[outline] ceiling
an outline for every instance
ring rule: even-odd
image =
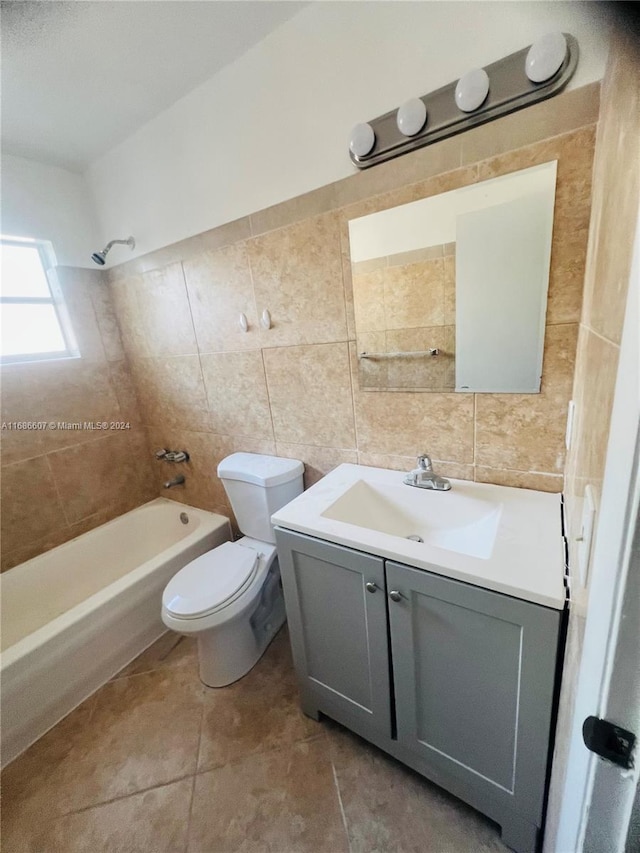
[[[50,0],[43,2],[5,2],[1,3],[2,91],[2,145],[5,152],[80,171],[152,118],[242,54],[299,11],[306,3],[263,0],[168,0],[85,2]]]

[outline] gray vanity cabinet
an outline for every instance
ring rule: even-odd
[[[300,684],[303,708],[308,715],[318,718],[318,708],[334,719],[366,736],[377,732],[388,737],[391,730],[389,668],[384,563],[382,559],[287,531],[276,530],[277,544],[295,666]]]
[[[536,853],[542,821],[554,702],[554,691],[562,612],[278,528],[276,536],[294,659],[305,712],[317,719],[320,711],[348,727],[500,823],[504,841],[520,853]]]
[[[503,838],[517,849],[533,846],[542,815],[552,714],[560,612],[388,561],[386,568],[398,743],[416,756],[433,780],[492,816],[502,815]]]

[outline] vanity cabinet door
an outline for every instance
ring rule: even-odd
[[[534,828],[540,825],[544,798],[561,612],[387,561],[386,567],[398,741],[416,756],[431,779],[487,813],[513,815],[515,821],[529,821]]]
[[[276,528],[276,538],[294,661],[301,689],[303,710],[315,718],[321,711],[365,736],[377,733],[389,737],[391,732],[386,597],[383,559]]]

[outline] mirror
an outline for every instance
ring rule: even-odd
[[[349,221],[349,231],[360,386],[363,390],[444,391],[510,393],[536,393],[540,392],[553,221],[557,160]]]

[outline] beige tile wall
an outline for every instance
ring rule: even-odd
[[[165,494],[206,508],[230,512],[215,472],[218,460],[233,450],[252,450],[302,458],[310,483],[342,461],[409,469],[418,453],[429,450],[444,475],[557,491],[563,487],[565,412],[572,386],[590,205],[590,184],[599,90],[597,85],[572,92],[461,135],[111,270],[109,274],[116,309],[130,361],[151,446],[188,450],[193,458],[184,469],[188,483]],[[542,393],[538,395],[466,395],[450,393],[371,392],[360,390],[357,375],[354,315],[347,223],[348,219],[558,158],[558,185]],[[177,469],[161,461],[154,466],[158,485]],[[264,330],[258,320],[266,307],[271,313],[273,327]],[[241,311],[248,319],[249,331],[242,331],[237,321]]]
[[[82,357],[77,359],[2,366],[2,421],[83,422],[87,421],[130,422],[129,430],[101,432],[86,430],[1,431],[2,548],[3,570],[47,550],[154,497],[156,491],[149,462],[146,436],[142,427],[136,391],[122,345],[120,332],[103,272],[59,267],[57,272]]]
[[[567,459],[565,477],[565,495],[572,580],[572,601],[558,722],[545,849],[551,853],[555,848],[559,811],[567,764],[573,709],[582,652],[588,591],[582,587],[576,572],[576,538],[579,534],[585,485],[592,484],[598,497],[602,487],[621,336],[625,311],[640,190],[640,59],[630,41],[620,36],[614,42],[602,88],[602,102],[595,149],[592,212],[589,238],[582,313],[579,328],[573,396],[576,406],[572,445]],[[571,273],[570,258],[565,258],[562,266]]]

